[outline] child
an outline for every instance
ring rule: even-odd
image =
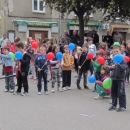
[[[111,110],[116,109],[117,103],[117,99],[119,96],[119,109],[118,107],[117,112],[124,111],[122,110],[126,109],[126,101],[125,86],[125,72],[127,64],[126,63],[124,59],[120,64],[115,64],[113,61],[113,63],[110,67],[109,65],[109,69],[111,69],[112,86],[111,92],[112,100],[112,106],[108,109]],[[119,46],[114,46],[113,49],[113,55],[120,54],[121,54],[121,50]]]
[[[102,57],[103,55],[104,54],[100,51],[97,51],[96,54],[96,60],[94,62],[93,59],[91,61],[93,65],[95,74],[96,80],[101,80],[100,72],[101,66],[97,61],[98,57]],[[96,84],[93,91],[94,92],[96,92]]]
[[[108,48],[106,43],[103,42],[99,44],[98,49],[99,50],[103,53],[104,56],[104,53],[107,49]]]
[[[61,68],[60,61],[58,61],[56,57],[51,61],[50,62],[50,63],[52,67],[52,93],[56,92],[54,90],[54,88],[56,80],[57,78],[57,87],[58,91],[62,92],[62,89],[60,87],[61,71]],[[59,52],[60,49],[59,46],[55,46],[52,48],[52,52],[54,53],[55,56],[57,52]]]
[[[69,50],[68,45],[65,45],[64,48],[65,53],[63,55],[62,65],[63,79],[63,86],[62,86],[64,91],[68,90],[66,89],[70,90],[71,82],[71,73],[72,67],[74,63],[74,59],[72,55],[69,54]]]
[[[102,66],[101,69],[101,74],[102,76],[101,81],[97,80],[96,83],[96,89],[99,95],[96,97],[95,96],[95,100],[103,99],[103,97],[109,95],[111,93],[111,89],[104,89],[102,85],[102,84],[105,79],[110,77],[109,74],[109,68],[106,66]]]
[[[110,51],[107,51],[104,53],[105,61],[106,59],[105,63],[108,67],[109,66],[112,64],[112,59],[110,57]]]
[[[5,54],[0,54],[0,56],[2,59],[1,64],[3,64],[3,68],[5,76],[8,76],[13,75],[13,67],[11,55],[9,53],[9,48],[5,47],[4,49],[3,47],[3,53]],[[12,77],[7,77],[9,78],[5,78],[5,86],[6,84],[5,88],[5,92],[6,92],[10,91],[11,93],[14,92],[15,85],[14,80],[14,78]]]
[[[129,80],[130,72],[130,61],[128,62],[127,63],[127,67],[126,71],[127,69],[126,74],[126,82],[127,80],[126,85],[130,84]],[[130,41],[127,42],[126,51],[126,56],[130,57]]]
[[[125,48],[125,46],[123,44],[119,47],[121,47],[121,53],[124,57],[126,55]]]
[[[48,91],[47,80],[47,73],[48,69],[47,65],[49,64],[46,57],[46,47],[42,46],[40,48],[40,52],[38,53],[41,53],[37,56],[34,64],[37,70],[38,80],[38,86],[37,84],[38,90],[38,95],[41,95],[42,85],[42,77],[44,81],[44,91],[46,95],[48,95]]]
[[[90,64],[91,60],[86,58],[88,53],[88,48],[89,50],[88,44],[83,44],[82,47],[82,51],[84,52],[82,52],[78,61],[78,70],[79,68],[78,73],[77,84],[77,88],[80,90],[81,90],[80,83],[80,81],[83,73],[84,81],[84,87],[85,89],[89,89],[87,85],[87,75],[88,71],[90,68]]]
[[[18,82],[18,88],[16,92],[16,93],[13,94],[20,94],[21,93],[22,85],[24,89],[24,91],[22,95],[23,96],[28,95],[28,88],[29,90],[28,83],[28,78],[27,80],[29,68],[30,62],[30,57],[24,50],[24,44],[22,43],[17,43],[16,46],[16,50],[22,52],[23,55],[22,60],[21,58],[18,62],[18,74],[17,78]]]
[[[7,40],[6,44],[9,49],[10,52],[15,53],[15,49],[14,46],[11,45],[11,41],[9,40]]]

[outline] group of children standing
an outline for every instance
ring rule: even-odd
[[[107,96],[111,94],[112,98],[112,105],[109,110],[115,109],[117,104],[117,100],[119,97],[119,107],[116,111],[121,111],[126,109],[126,105],[125,84],[125,80],[127,80],[127,84],[129,84],[129,78],[130,66],[130,62],[126,63],[124,60],[119,64],[115,64],[112,59],[113,55],[120,54],[130,56],[130,42],[128,42],[126,49],[124,45],[118,46],[116,45],[112,46],[112,51],[109,50],[106,43],[100,43],[100,44],[97,50],[96,47],[93,43],[93,39],[89,36],[87,43],[83,44],[79,52],[78,47],[71,54],[68,45],[64,44],[60,44],[60,46],[56,45],[56,40],[53,38],[49,40],[47,39],[41,44],[39,39],[36,40],[39,45],[38,50],[31,48],[31,43],[32,39],[30,37],[27,44],[19,42],[15,44],[15,48],[13,50],[12,45],[8,45],[3,48],[3,53],[5,54],[0,54],[1,59],[2,58],[1,62],[3,65],[5,76],[13,75],[13,66],[11,56],[8,52],[12,50],[12,52],[20,51],[23,55],[22,59],[18,60],[16,65],[17,71],[17,79],[18,89],[14,92],[15,86],[13,77],[5,78],[6,88],[5,92],[9,91],[15,94],[21,94],[22,86],[24,89],[22,96],[28,95],[28,76],[29,68],[32,67],[32,74],[31,78],[34,79],[35,76],[37,77],[37,81],[38,95],[41,95],[42,89],[42,77],[44,82],[44,91],[47,96],[48,94],[48,68],[49,68],[52,76],[52,80],[51,84],[52,88],[52,93],[55,92],[54,88],[57,81],[57,90],[61,92],[71,89],[71,71],[73,67],[75,60],[77,63],[77,67],[75,66],[77,70],[77,78],[76,82],[78,90],[81,90],[80,81],[83,74],[83,85],[85,89],[89,89],[87,82],[88,74],[90,70],[90,75],[95,75],[96,81],[93,92],[97,91],[98,95],[95,99],[101,99],[105,96]],[[103,81],[110,76],[112,80],[112,89],[104,89],[102,86]],[[49,61],[46,56],[50,51],[55,55],[54,59]],[[61,49],[64,57],[60,60],[57,60],[56,55]],[[99,64],[97,60],[99,57],[103,57],[106,61],[104,65]],[[90,60],[88,56],[89,50],[93,50],[94,54],[94,58]],[[60,80],[62,76],[63,81],[61,86],[61,82]],[[36,74],[34,77],[34,71],[36,71]],[[126,69],[128,70],[126,75]]]

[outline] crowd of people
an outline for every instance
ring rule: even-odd
[[[123,111],[126,107],[126,102],[125,85],[130,84],[129,80],[130,70],[130,61],[126,63],[125,59],[119,64],[115,64],[113,61],[113,56],[117,54],[121,54],[130,57],[130,40],[126,45],[117,41],[120,45],[114,44],[111,46],[105,41],[100,43],[97,48],[94,42],[100,41],[97,36],[97,41],[93,41],[94,33],[91,37],[87,37],[85,44],[81,43],[80,38],[74,29],[72,37],[70,37],[67,32],[61,37],[59,42],[54,38],[49,39],[45,38],[43,42],[39,37],[35,39],[38,44],[39,45],[37,49],[32,48],[31,43],[34,39],[30,38],[32,37],[27,38],[27,42],[21,42],[19,37],[15,38],[13,45],[6,37],[6,35],[3,35],[3,39],[1,41],[1,55],[0,53],[1,60],[0,64],[3,64],[3,74],[10,77],[5,78],[5,92],[12,92],[15,96],[16,94],[21,95],[22,86],[24,89],[24,93],[23,91],[22,96],[28,95],[29,92],[28,77],[34,80],[37,85],[38,91],[38,95],[41,95],[42,89],[42,78],[44,83],[44,91],[47,96],[48,94],[48,81],[50,81],[48,78],[49,71],[51,75],[51,81],[52,93],[55,93],[55,85],[57,82],[57,90],[61,92],[64,91],[71,90],[71,73],[74,66],[77,73],[77,77],[76,84],[78,90],[81,90],[80,82],[83,74],[83,84],[84,89],[89,89],[87,82],[88,77],[88,73],[95,76],[96,80],[93,92],[97,92],[99,94],[95,98],[95,100],[99,100],[104,98],[106,96],[112,96],[112,104],[109,110],[116,109],[118,99],[119,101],[119,107],[116,111]],[[22,59],[19,60],[15,59],[15,66],[13,66],[12,56],[11,58],[10,52],[14,53],[18,51],[23,53]],[[111,89],[107,89],[103,88],[103,81],[109,77],[112,79],[112,84]],[[52,60],[48,60],[46,55],[51,51],[55,56]],[[97,60],[99,57],[102,57],[106,60],[104,65],[99,64]],[[70,42],[75,44],[76,48],[72,51],[70,51],[68,45]],[[63,54],[63,58],[60,60],[56,59],[56,55],[59,51]],[[94,57],[91,59],[87,56],[90,49],[94,53]],[[16,72],[17,84],[14,83],[14,77],[9,76]],[[19,87],[17,89],[15,92],[15,85]]]

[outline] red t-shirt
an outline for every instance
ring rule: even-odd
[[[8,72],[13,72],[13,67],[11,66],[7,66],[3,65],[3,69],[5,73]]]

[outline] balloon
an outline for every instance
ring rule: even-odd
[[[119,54],[117,54],[113,57],[113,61],[117,64],[120,64],[123,60],[123,55]]]
[[[112,45],[120,46],[120,43],[118,42],[114,42],[114,44]]]
[[[128,56],[124,56],[124,59],[127,63],[128,61],[129,63],[130,59]]]
[[[105,63],[105,59],[102,57],[98,57],[97,62],[101,65],[103,65]]]
[[[31,40],[30,44],[31,43],[32,45],[33,42],[37,42],[35,40]]]
[[[50,60],[54,59],[55,56],[54,55],[52,52],[49,52],[47,55],[47,59]]]
[[[96,80],[95,76],[91,75],[93,76],[89,76],[88,81],[91,83],[95,83],[96,81]]]
[[[74,50],[75,48],[75,44],[71,43],[70,43],[68,47],[70,51],[71,50]]]
[[[37,49],[38,47],[38,43],[37,42],[33,42],[32,44],[32,48]]]
[[[94,55],[93,57],[93,53],[89,52],[87,55],[88,60],[89,59],[93,59]]]
[[[15,53],[15,57],[19,60],[21,59],[23,55],[22,52],[18,51]]]
[[[61,60],[63,56],[61,52],[59,52],[56,54],[56,58],[59,60]]]
[[[111,88],[112,84],[112,82],[111,78],[106,78],[103,82],[103,86],[106,90],[107,89]]]
[[[94,51],[91,49],[88,51],[94,54]]]
[[[11,52],[8,53],[11,55],[12,60],[16,59],[15,58],[15,54]]]

